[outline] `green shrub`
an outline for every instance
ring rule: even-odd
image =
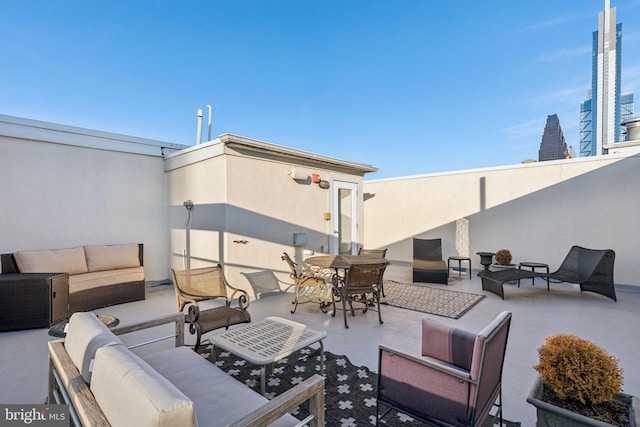
[[[512,259],[512,255],[508,249],[502,249],[498,250],[495,256],[496,260],[497,263],[501,265],[510,265]]]
[[[539,356],[539,363],[533,367],[540,375],[540,381],[545,385],[550,387],[560,399],[578,401],[584,404],[595,404],[613,401],[614,394],[621,391],[623,382],[623,371],[618,365],[618,359],[610,355],[603,349],[590,341],[582,339],[574,335],[559,334],[546,337],[545,342],[538,350]]]

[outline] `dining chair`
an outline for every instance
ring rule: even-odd
[[[332,274],[329,269],[312,268],[308,266],[300,268],[285,251],[281,258],[287,263],[290,269],[290,277],[294,280],[295,292],[295,297],[291,304],[296,304],[291,312],[293,314],[297,309],[298,304],[303,303],[311,302],[319,304],[321,311],[326,314],[330,299],[330,290],[325,281],[331,278]]]
[[[378,314],[379,323],[383,324],[380,308],[380,291],[383,275],[387,265],[387,262],[379,263],[352,265],[346,270],[344,278],[340,281],[334,281],[334,291],[332,294],[334,309],[332,314],[335,318],[336,310],[336,303],[335,298],[338,297],[342,304],[345,328],[349,328],[347,320],[347,304],[352,316],[356,316],[353,304],[363,304],[362,312],[365,313],[369,310],[370,306],[376,306]]]
[[[386,248],[382,249],[366,249],[362,247],[360,247],[357,255],[370,256],[378,258],[385,258],[387,250]],[[384,288],[384,283],[385,282],[381,281],[380,288],[380,292],[382,297],[385,297]]]
[[[387,250],[386,248],[384,249],[366,249],[362,247],[360,247],[358,253],[358,255],[366,255],[373,256],[381,258],[385,258]]]

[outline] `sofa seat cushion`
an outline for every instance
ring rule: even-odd
[[[106,286],[123,283],[142,281],[145,280],[144,267],[127,268],[114,270],[93,272],[69,276],[69,294],[83,290]]]
[[[113,334],[94,313],[86,312],[77,312],[70,317],[65,342],[65,348],[71,359],[87,384],[91,382],[91,365],[97,351],[100,347],[120,344],[122,346],[122,341]]]
[[[84,249],[83,247],[75,247],[77,248],[44,250],[33,250],[17,251],[14,255],[18,268],[21,273],[57,273],[80,274],[88,272]]]
[[[152,368],[139,357],[123,346],[101,347],[96,353],[94,367],[90,389],[111,426],[135,427],[158,426],[197,426],[197,421],[193,402],[166,379]]]
[[[140,267],[139,250],[139,244],[131,243],[133,244],[105,245],[93,245],[84,247],[86,258],[87,267],[89,272],[101,271],[136,267]]]
[[[210,425],[211,426],[226,425],[239,419],[268,402],[266,398],[227,374],[210,362],[187,347],[178,347],[144,356],[145,361],[173,384],[195,403],[198,422],[200,426]],[[299,420],[288,414],[276,420],[273,426],[292,426],[298,424]]]

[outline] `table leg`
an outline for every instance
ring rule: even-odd
[[[321,374],[324,378],[324,350],[323,341],[321,340],[319,341],[320,347],[320,358],[321,370]]]
[[[260,392],[262,396],[265,396],[266,392],[266,365],[262,365],[261,367],[260,386]]]

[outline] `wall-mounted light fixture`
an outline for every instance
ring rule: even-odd
[[[310,177],[310,172],[307,170],[302,168],[294,167],[288,172],[288,174],[292,179],[297,180],[306,180]]]
[[[330,184],[329,181],[325,180],[320,180],[318,183],[319,187],[323,189],[326,189],[330,188]]]

